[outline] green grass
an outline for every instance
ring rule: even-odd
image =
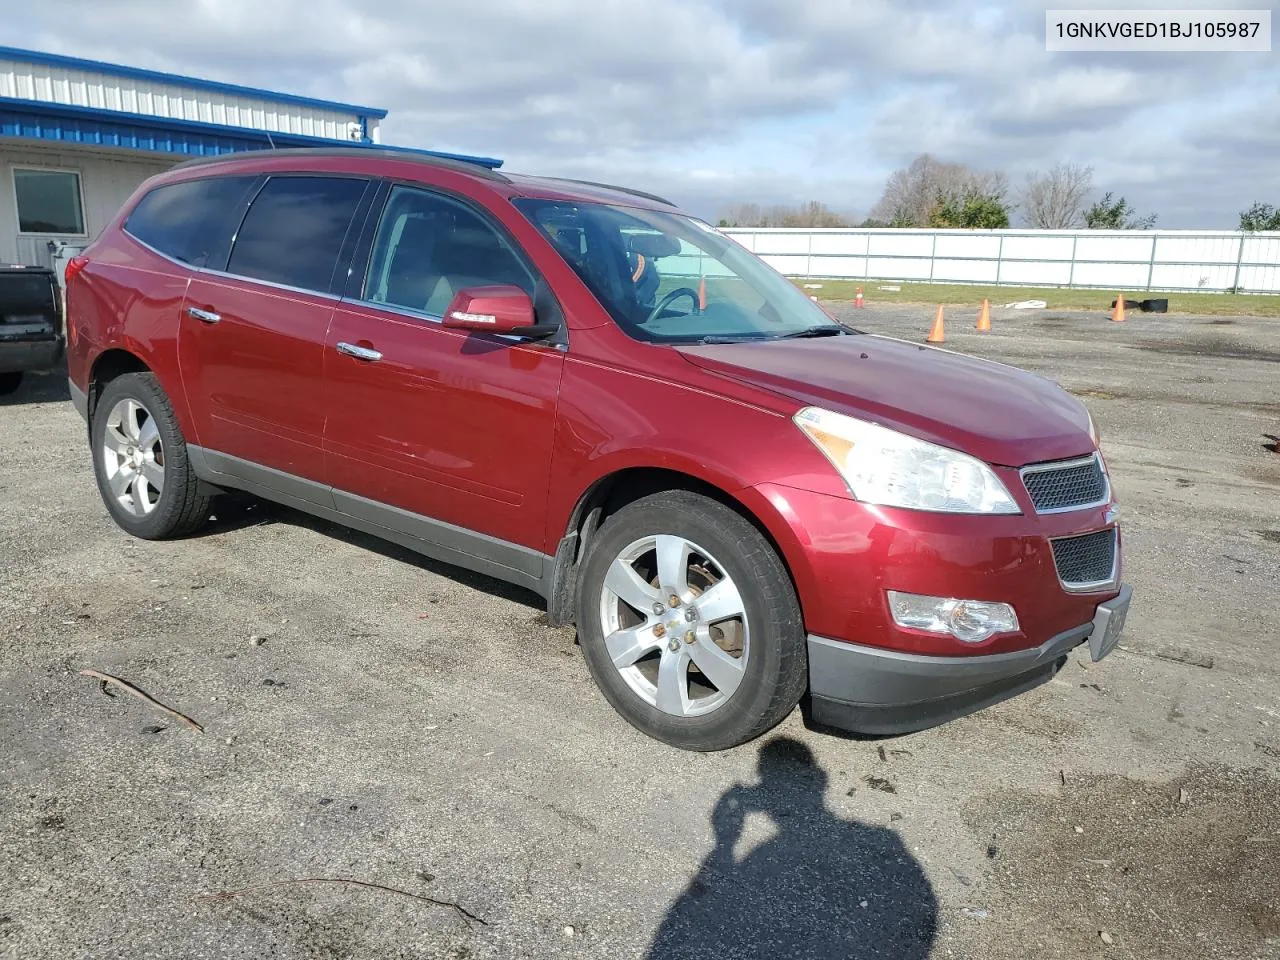
[[[858,286],[862,287],[866,303],[909,303],[977,306],[985,297],[995,306],[1027,299],[1044,299],[1050,309],[1109,310],[1117,291],[1011,286],[917,283],[869,280],[862,281],[791,278],[799,287],[810,283],[822,285],[820,290],[805,289],[806,293],[824,300],[853,300]],[[1280,296],[1219,293],[1171,293],[1130,291],[1125,294],[1126,301],[1168,297],[1170,313],[1280,317]],[[880,285],[894,285],[902,287],[899,291],[881,291]]]

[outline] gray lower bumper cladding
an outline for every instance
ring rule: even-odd
[[[899,734],[923,729],[961,717],[1034,688],[1052,678],[1073,648],[1086,641],[1095,625],[1087,623],[1052,638],[1039,647],[1009,653],[969,657],[926,656],[842,642],[812,635],[808,639],[810,694],[805,718],[815,724],[871,735]]]

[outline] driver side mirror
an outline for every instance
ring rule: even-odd
[[[514,285],[492,285],[464,288],[454,296],[443,316],[443,325],[449,328],[538,338],[548,336],[558,329],[558,325],[537,325],[532,299],[525,291]]]

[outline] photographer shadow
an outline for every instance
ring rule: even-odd
[[[805,745],[785,736],[766,743],[759,752],[757,785],[733,785],[718,801],[711,819],[717,842],[694,879],[665,916],[647,956],[651,960],[736,960],[789,958],[922,960],[929,955],[937,927],[937,901],[928,880],[895,831],[841,818],[827,808],[824,799],[828,778]],[[765,813],[777,827],[776,835],[737,860],[734,851],[749,813]]]

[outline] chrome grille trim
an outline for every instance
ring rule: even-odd
[[[1091,509],[1109,504],[1111,497],[1111,489],[1110,480],[1099,452],[1096,451],[1090,455],[1069,460],[1054,461],[1030,465],[1020,468],[1019,473],[1035,513],[1042,515],[1054,514]],[[1086,502],[1069,504],[1062,506],[1043,508],[1037,505],[1032,486],[1028,484],[1028,476],[1046,473],[1072,470],[1090,464],[1094,464],[1102,480],[1103,492],[1099,498]]]

